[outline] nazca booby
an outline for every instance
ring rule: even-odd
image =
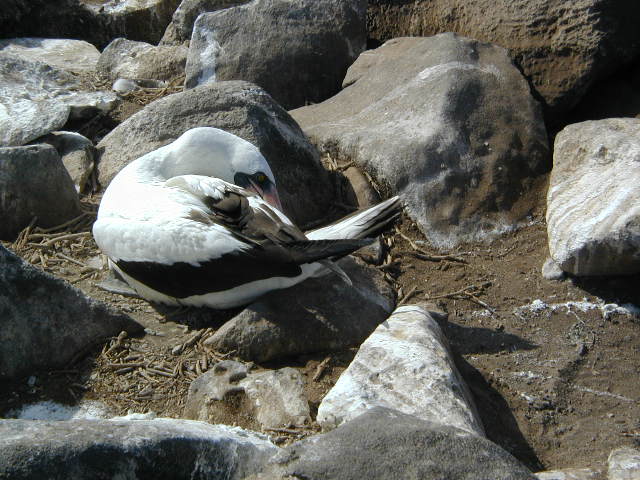
[[[399,216],[401,209],[399,198],[395,197],[363,211],[356,212],[336,223],[304,234],[282,213],[274,176],[266,160],[255,146],[239,137],[215,128],[200,127],[189,130],[173,142],[133,161],[119,172],[105,191],[93,229],[94,238],[112,266],[141,297],[154,302],[176,305],[205,306],[222,309],[246,304],[267,292],[292,286],[310,277],[333,271],[346,276],[331,260],[348,254],[367,244]]]

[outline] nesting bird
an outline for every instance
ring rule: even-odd
[[[189,130],[172,143],[145,155],[130,163],[112,180],[102,199],[93,232],[97,244],[109,258],[110,264],[140,296],[150,301],[174,305],[206,306],[221,309],[243,305],[270,291],[290,287],[306,279],[333,271],[347,277],[333,261],[364,246],[396,220],[401,211],[399,198],[395,197],[322,228],[304,233],[292,223],[282,211],[274,176],[266,160],[255,146],[239,137],[215,128],[201,127]]]

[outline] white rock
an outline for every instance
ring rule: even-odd
[[[483,427],[477,415],[472,398],[451,357],[446,339],[437,323],[426,310],[418,306],[402,306],[395,310],[389,319],[381,324],[361,346],[353,361],[325,397],[319,407],[317,420],[325,428],[334,428],[376,406],[391,408],[427,420],[456,427],[480,435],[484,435]]]
[[[549,257],[545,261],[542,267],[542,275],[544,279],[551,280],[561,280],[565,277],[565,273],[560,267],[553,259]]]
[[[13,409],[6,414],[6,418],[10,418],[28,420],[55,420],[59,421],[68,420],[91,419],[105,419],[113,416],[108,406],[98,401],[82,401],[77,405],[72,406],[64,405],[50,401],[42,401],[35,403],[25,405],[18,409]]]
[[[627,447],[623,447],[612,451],[608,459],[608,480],[636,480],[640,479],[640,450]]]
[[[566,469],[562,470],[555,470],[539,472],[534,475],[540,480],[598,480],[602,479],[602,473],[600,470],[592,469]]]
[[[631,274],[640,272],[640,119],[627,118],[592,121],[569,125],[556,136],[554,152],[554,166],[551,175],[547,200],[547,218],[549,247],[551,255],[564,271],[577,275],[600,275]]]
[[[20,57],[29,60],[39,61],[63,70],[74,72],[94,72],[100,55],[98,49],[93,45],[85,41],[68,39],[33,38],[0,39],[0,52]]]
[[[82,92],[80,83],[74,75],[41,62],[28,60],[10,55],[0,53],[0,146],[19,146],[50,132],[61,128],[69,118],[82,118],[96,113],[96,110],[106,111],[114,107],[118,97],[113,92]]]
[[[112,90],[113,90],[120,94],[124,94],[129,93],[139,88],[136,82],[129,79],[119,78],[113,83]]]

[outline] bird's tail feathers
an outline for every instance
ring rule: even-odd
[[[400,201],[400,197],[395,196],[374,206],[364,210],[359,210],[344,218],[330,225],[304,233],[311,240],[352,239],[357,239],[372,238],[383,232],[398,219],[402,211],[402,205]]]
[[[359,249],[372,243],[373,239],[340,239],[336,240],[330,239],[318,240],[298,241],[287,243],[287,249],[294,262],[301,264],[317,262],[327,259],[335,260],[347,255]]]

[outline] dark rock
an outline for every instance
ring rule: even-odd
[[[326,170],[322,167],[317,150],[310,144],[298,126],[284,110],[265,92],[257,86],[244,82],[220,82],[206,85],[157,100],[115,128],[97,146],[101,156],[98,167],[100,183],[105,189],[116,173],[133,160],[173,141],[188,129],[201,126],[217,127],[230,132],[256,145],[269,163],[274,173],[284,210],[294,223],[303,227],[308,222],[325,217],[333,192]]]
[[[357,205],[359,208],[363,208],[374,205],[380,202],[380,196],[372,186],[366,176],[355,167],[349,167],[344,172],[344,176],[348,181],[353,192],[352,198],[348,198],[351,204]]]
[[[205,343],[222,352],[235,351],[238,356],[244,359],[260,362],[282,357],[329,350],[337,350],[360,344],[382,322],[388,317],[394,306],[394,292],[385,282],[380,272],[371,268],[366,268],[349,257],[338,262],[354,284],[350,288],[332,273],[316,279],[310,279],[291,288],[271,293],[250,305],[243,311],[224,325]]]
[[[75,132],[59,131],[50,134],[40,138],[35,142],[40,143],[46,143],[52,145],[57,151],[78,192],[83,192],[94,168],[94,163],[97,153],[93,143],[85,137]]]
[[[320,150],[336,158],[352,161],[371,174],[379,184],[402,196],[407,212],[434,245],[445,249],[460,242],[482,240],[512,229],[522,221],[539,202],[536,188],[541,176],[550,166],[546,132],[539,105],[531,95],[529,86],[502,48],[449,34],[426,38],[403,38],[390,41],[377,49],[363,53],[348,71],[344,81],[346,88],[334,97],[322,103],[289,112]]]
[[[469,480],[487,479],[496,480],[535,480],[534,476],[521,463],[500,447],[485,438],[455,428],[427,421],[386,408],[377,407],[330,432],[305,439],[286,448],[269,463],[263,478],[302,478],[310,480],[335,479],[347,480],[408,479],[420,478],[426,479]]]
[[[107,305],[87,297],[79,290],[65,282],[32,266],[0,245],[0,311],[3,326],[0,330],[0,378],[12,378],[29,374],[37,370],[51,370],[63,367],[76,356],[91,347],[95,342],[117,334],[124,330],[133,333],[143,330],[141,326],[127,316],[117,312]]]
[[[366,1],[360,0],[256,0],[247,4],[200,15],[195,23],[187,61],[185,87],[191,88],[209,81],[244,80],[258,84],[287,109],[325,100],[339,91],[345,72],[366,46],[366,31],[365,27]]]
[[[91,0],[3,0],[2,8],[0,12],[0,35],[5,38],[20,37],[72,38],[84,40],[102,48],[115,38],[125,36],[132,40],[143,41],[156,44],[161,38],[180,0],[125,0],[114,2],[106,2]]]
[[[97,66],[98,75],[113,81],[119,78],[138,79],[171,80],[184,74],[188,48],[181,46],[154,46],[148,43],[131,41],[124,38],[118,38],[109,44],[100,56]]]
[[[546,103],[549,121],[558,121],[559,114],[566,112],[576,104],[594,82],[609,75],[638,56],[640,52],[640,37],[637,26],[640,22],[640,4],[636,2],[611,2],[596,0],[576,0],[569,3],[563,0],[478,0],[471,2],[463,0],[419,0],[412,2],[398,2],[394,0],[369,0],[368,23],[369,36],[379,42],[402,36],[429,36],[444,32],[452,32],[505,47]]]
[[[156,419],[152,420],[80,420],[58,421],[0,420],[0,477],[18,480],[41,478],[66,480],[73,478],[92,479],[113,478],[193,479],[220,479],[239,480],[256,472],[278,449],[263,436],[237,428],[186,420]]]
[[[32,145],[34,146],[0,148],[0,219],[0,239],[14,240],[20,231],[30,224],[34,217],[38,217],[38,225],[45,227],[57,226],[81,214],[79,199],[72,181],[55,149],[48,145]]]

